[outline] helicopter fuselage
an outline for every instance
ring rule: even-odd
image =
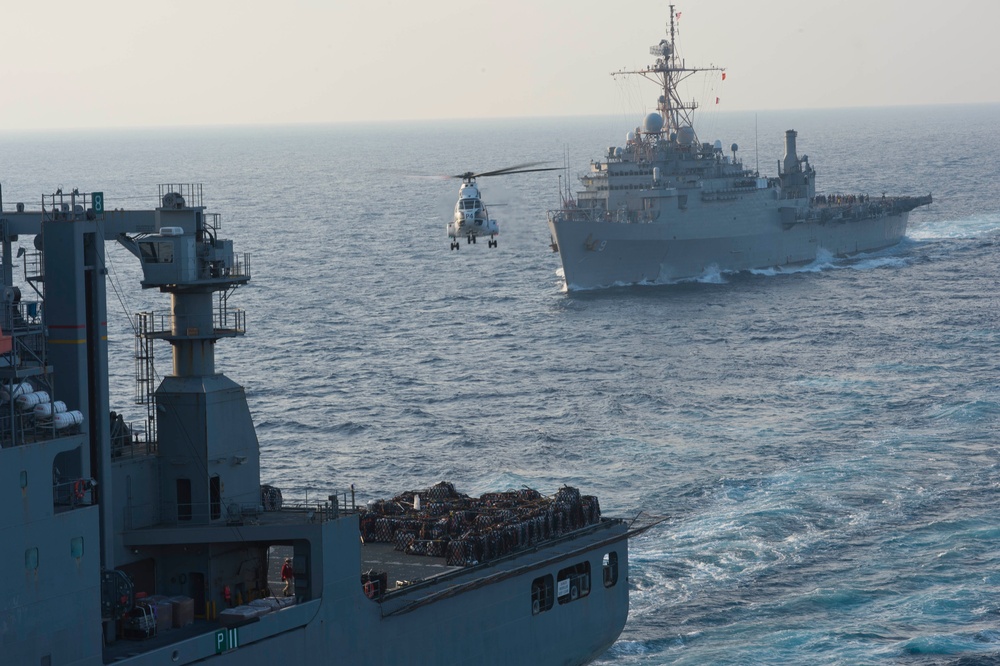
[[[490,218],[485,205],[481,200],[480,192],[476,184],[476,179],[480,177],[558,170],[554,167],[532,168],[543,162],[533,162],[493,170],[476,172],[469,171],[449,177],[463,180],[454,216],[447,228],[451,243],[451,250],[457,250],[460,246],[458,238],[464,236],[468,244],[474,244],[478,236],[489,236],[488,247],[497,248],[498,225],[496,220]]]
[[[462,183],[452,222],[447,227],[448,236],[452,239],[452,249],[455,249],[457,239],[464,238],[470,243],[476,243],[475,239],[480,236],[489,236],[491,240],[490,247],[496,246],[492,240],[499,232],[497,221],[491,218],[485,205],[481,199],[480,192],[474,181]]]

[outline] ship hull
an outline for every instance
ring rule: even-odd
[[[456,580],[409,593],[405,588],[377,604],[358,596],[358,585],[351,593],[366,618],[361,624],[368,624],[365,643],[359,646],[349,663],[380,664],[476,663],[483,664],[587,664],[608,650],[623,630],[628,614],[628,566],[625,524],[618,524],[597,533],[490,566],[488,571],[472,571]],[[548,609],[534,614],[530,592],[534,581],[550,577],[556,581],[561,570],[586,563],[591,573],[588,593],[572,601],[562,598],[554,600]],[[609,551],[617,552],[617,583],[611,587],[602,583],[602,560]],[[359,614],[348,612],[341,618],[332,618],[332,622],[346,622]],[[318,632],[328,631],[332,623],[319,623]],[[320,652],[308,663],[322,663]],[[341,646],[351,639],[346,635],[341,637]]]
[[[0,498],[0,563],[9,574],[0,581],[0,664],[152,665],[205,663],[259,666],[266,664],[584,664],[608,649],[621,633],[628,615],[628,538],[648,528],[601,516],[596,499],[566,486],[550,499],[528,488],[471,499],[446,484],[358,507],[353,489],[318,500],[295,500],[260,482],[259,447],[244,388],[215,369],[211,343],[243,331],[240,317],[216,318],[211,292],[243,285],[251,277],[204,215],[198,186],[165,186],[164,206],[151,211],[118,211],[95,226],[91,195],[78,195],[82,204],[58,206],[59,194],[45,198],[47,209],[4,214],[0,258],[10,282],[14,237],[44,234],[44,247],[28,263],[45,271],[26,278],[46,285],[44,301],[0,303],[7,363],[0,369]],[[139,319],[137,348],[152,369],[151,340],[171,340],[175,370],[145,396],[156,404],[156,439],[141,438],[111,412],[63,427],[28,407],[52,397],[52,375],[59,376],[60,398],[89,416],[109,412],[106,281],[87,267],[105,264],[104,239],[128,243],[132,232],[143,239],[128,247],[143,261],[143,285],[173,288],[171,317]],[[293,566],[292,586],[278,580],[286,562]],[[170,221],[150,237],[155,220]],[[173,327],[175,320],[197,325]]]
[[[567,289],[573,290],[642,283],[665,283],[704,276],[716,272],[731,272],[806,264],[827,253],[833,256],[845,256],[882,249],[897,244],[906,234],[908,211],[879,217],[845,221],[810,221],[783,225],[775,218],[741,223],[735,216],[731,224],[716,227],[716,233],[704,233],[709,225],[676,225],[668,223],[622,223],[568,219],[550,215],[549,229],[562,263]]]
[[[378,599],[367,599],[355,573],[362,568],[358,554],[357,519],[347,516],[323,525],[318,540],[324,580],[322,598],[301,602],[248,624],[231,628],[225,649],[218,650],[216,625],[206,625],[185,644],[172,641],[159,646],[140,646],[119,642],[119,651],[106,653],[103,660],[135,666],[196,662],[210,657],[217,664],[265,664],[282,662],[320,665],[346,663],[373,666],[464,663],[489,664],[557,664],[565,666],[589,663],[609,649],[626,625],[629,604],[627,540],[630,532],[622,521],[610,520],[552,543],[504,559],[399,588]],[[554,584],[569,567],[588,571],[588,586],[575,597],[552,598],[547,606],[533,608],[532,590],[537,580],[550,579]],[[615,573],[613,583],[605,572],[608,553],[615,553]],[[79,663],[101,664],[101,658],[83,659]],[[25,662],[33,661],[34,653],[25,652]]]

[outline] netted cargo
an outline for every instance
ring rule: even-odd
[[[448,482],[441,482],[422,492],[426,494],[428,500],[432,501],[445,502],[449,500],[459,499],[461,496],[456,491],[454,485]]]
[[[584,511],[585,519],[588,524],[599,523],[601,514],[598,498],[595,496],[583,496],[581,501]]]
[[[477,498],[458,493],[451,483],[441,482],[429,488],[401,493],[389,501],[372,501],[360,517],[361,535],[366,542],[392,543],[397,550],[411,554],[445,558],[447,564],[453,566],[469,566],[494,559],[600,521],[600,509],[596,496],[582,496],[576,488],[564,486],[551,498],[529,488],[484,494]]]
[[[476,563],[472,555],[471,548],[469,544],[464,540],[460,539],[449,541],[446,550],[446,564],[450,566],[470,566]]]
[[[571,503],[579,503],[581,499],[581,496],[578,489],[569,486],[565,486],[557,492],[555,497],[556,501],[559,501]]]
[[[394,548],[398,551],[404,551],[413,541],[417,537],[414,533],[402,530],[398,530],[394,536]]]
[[[268,485],[261,485],[261,504],[265,511],[280,511],[283,503],[281,489]]]

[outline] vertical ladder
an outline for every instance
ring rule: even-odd
[[[155,419],[155,369],[152,330],[154,312],[141,312],[136,314],[135,339],[135,377],[136,383],[135,404],[147,405],[146,427],[146,444],[156,442]]]

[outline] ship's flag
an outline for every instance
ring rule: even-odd
[[[726,73],[724,72],[722,72],[721,76],[722,80],[725,80],[726,78]]]
[[[678,21],[681,17],[681,12],[677,12],[676,14],[676,18]]]
[[[715,103],[718,104],[719,104],[719,97],[716,97],[716,99]]]

